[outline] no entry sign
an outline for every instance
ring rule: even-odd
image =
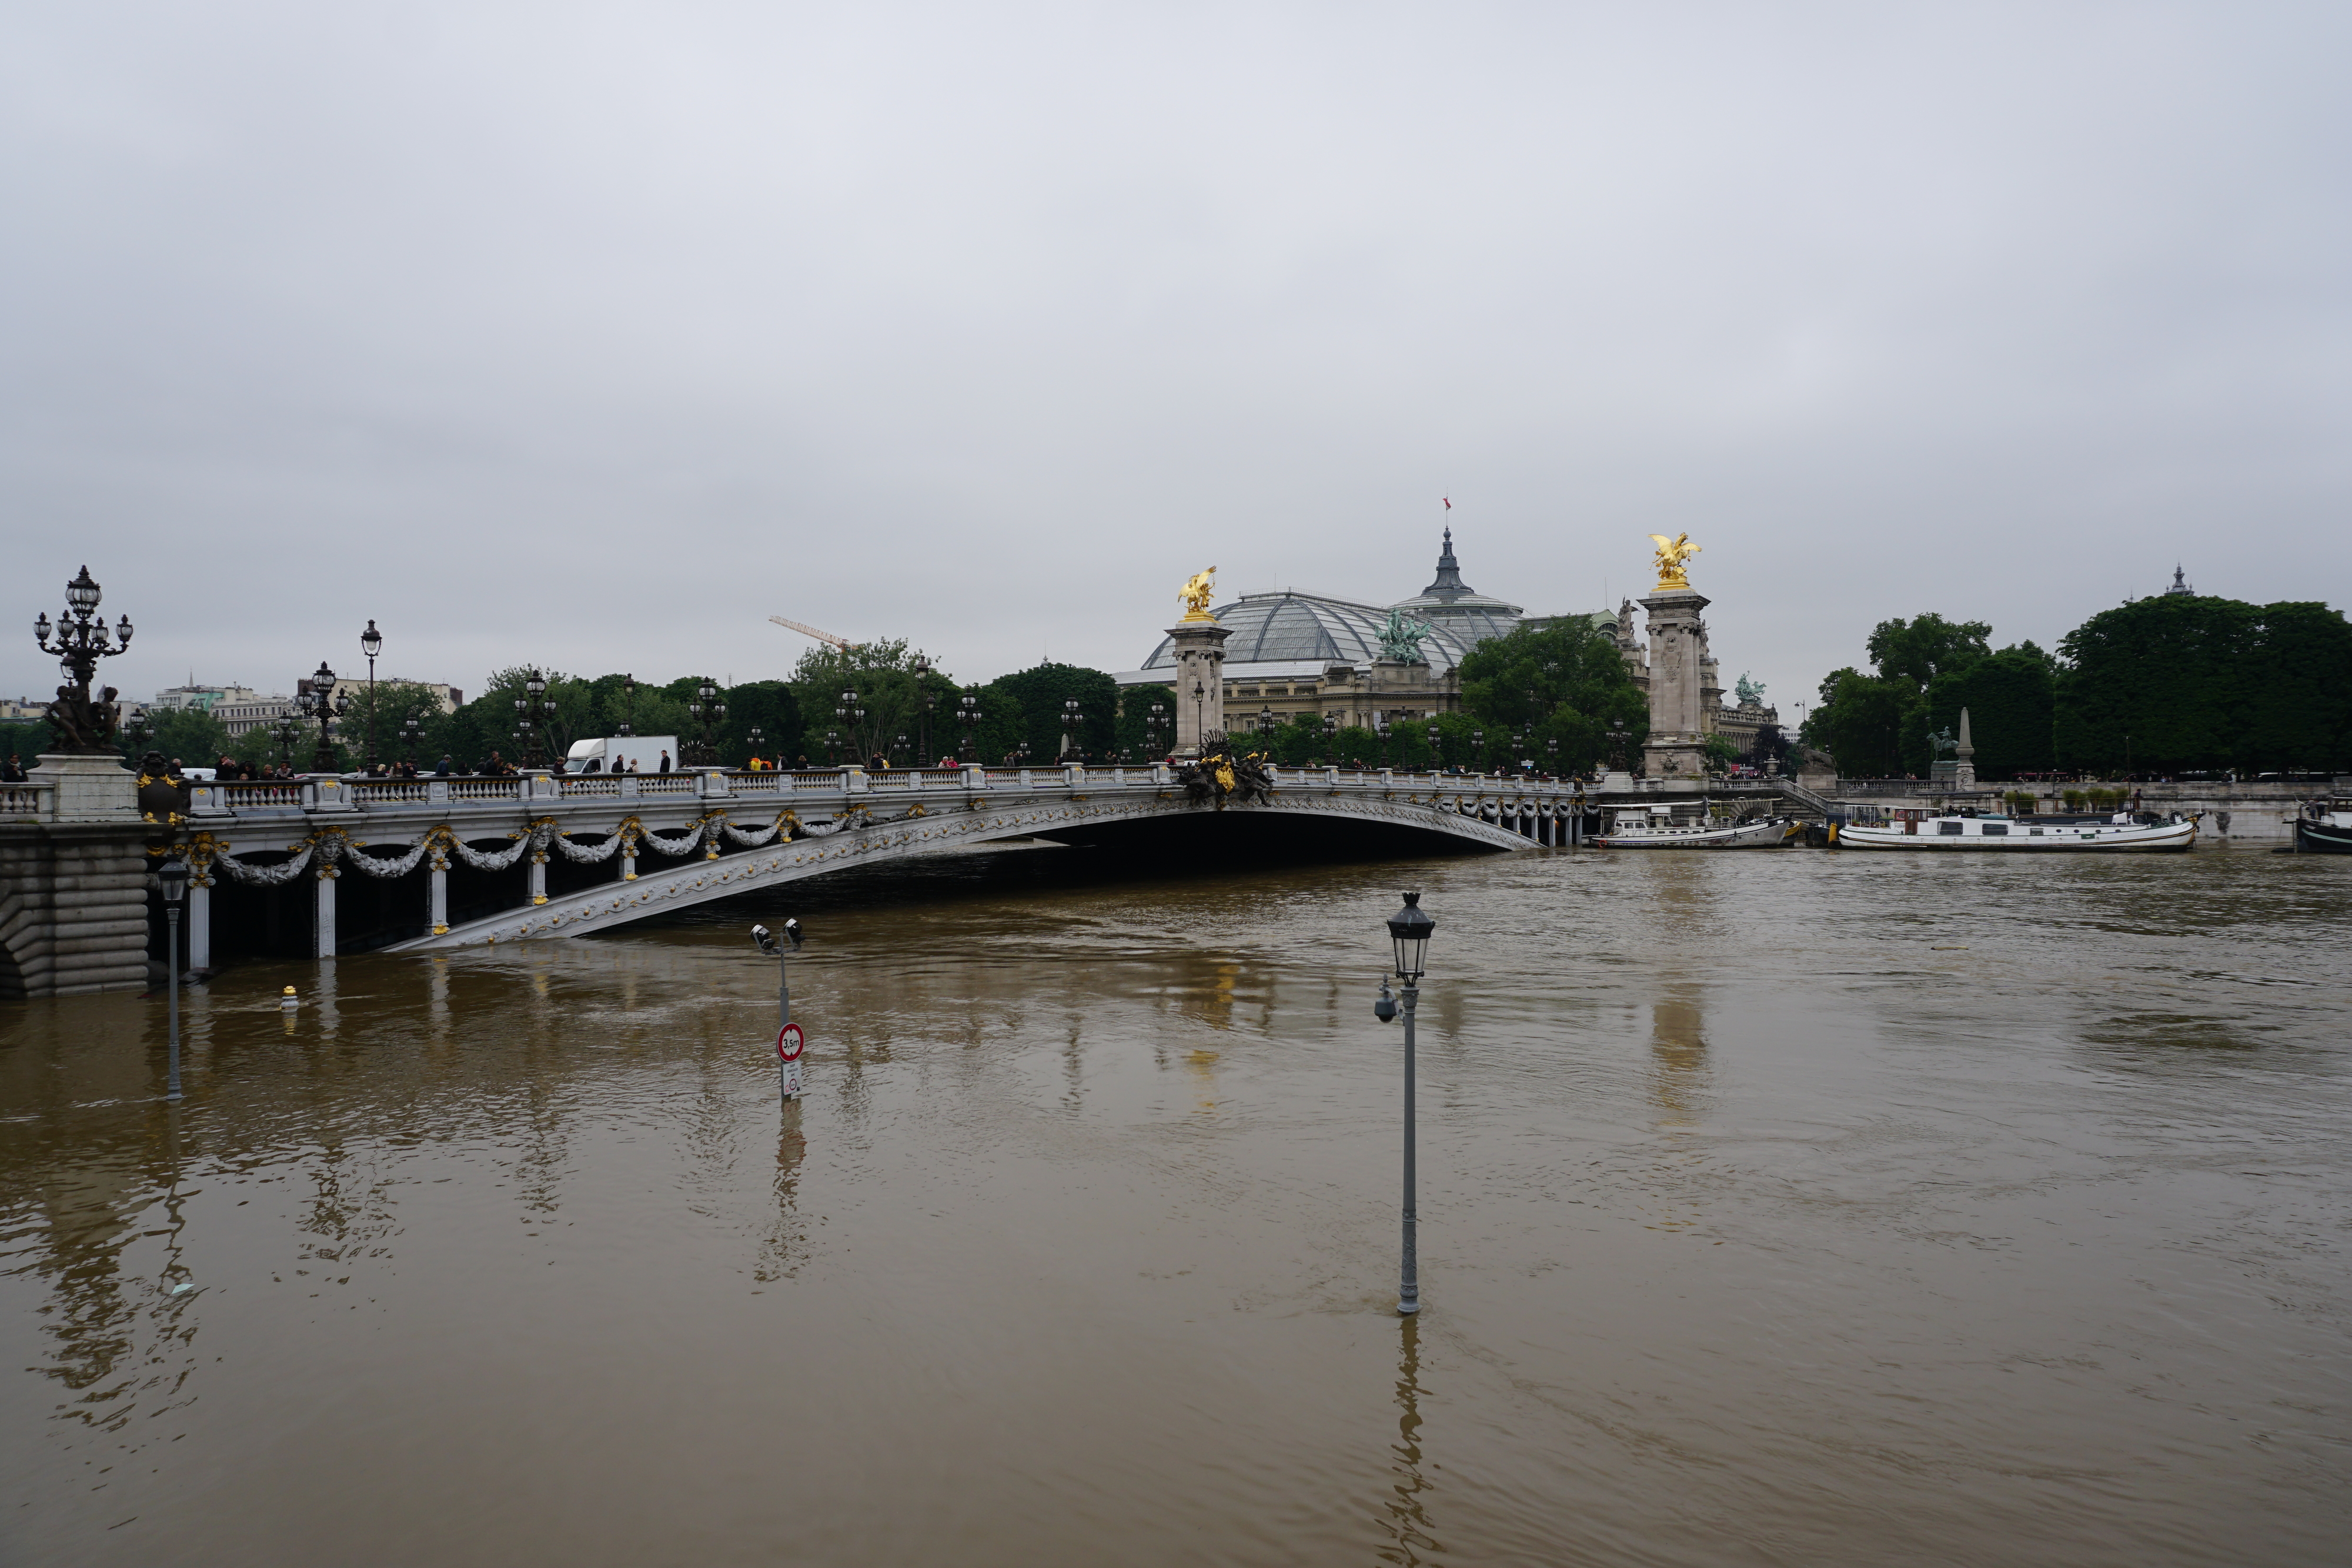
[[[788,1062],[797,1061],[801,1058],[804,1046],[804,1039],[800,1025],[788,1023],[781,1027],[777,1039],[776,1051],[781,1061]]]

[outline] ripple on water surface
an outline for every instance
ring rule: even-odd
[[[766,1563],[2336,1563],[2347,1533],[2347,863],[2241,852],[2067,862],[1780,852],[1446,859],[1407,866],[1259,865],[1141,873],[1095,852],[1039,848],[864,870],[583,942],[234,970],[187,999],[188,1102],[163,1108],[158,1008],[121,996],[0,1006],[1,1542],[10,1561]],[[1420,1018],[1423,1321],[1394,1319],[1400,1031],[1370,1020],[1385,917],[1409,884],[1441,921]],[[772,977],[742,929],[785,912],[812,932],[792,971],[813,1090],[798,1111],[775,1104]]]

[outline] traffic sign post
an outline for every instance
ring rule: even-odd
[[[803,1088],[802,1062],[805,1039],[799,1025],[787,1022],[779,1029],[776,1045],[780,1066],[780,1082],[782,1099],[788,1103],[800,1097]]]
[[[751,935],[761,954],[777,958],[779,965],[779,1008],[776,1048],[779,1061],[781,1098],[787,1105],[801,1097],[803,1091],[802,1059],[803,1049],[803,1030],[791,1020],[787,959],[803,946],[803,938],[798,921],[789,919],[784,923],[783,940],[780,942],[762,925],[753,925]]]

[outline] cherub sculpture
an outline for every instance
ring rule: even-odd
[[[1689,557],[1701,552],[1702,547],[1689,542],[1687,533],[1684,532],[1670,540],[1664,535],[1650,534],[1656,547],[1656,562],[1659,574],[1658,590],[1689,588],[1684,565]]]
[[[1208,610],[1213,595],[1213,580],[1217,568],[1212,567],[1190,578],[1180,591],[1180,599],[1186,608],[1181,619],[1186,622],[1209,622],[1213,620]]]

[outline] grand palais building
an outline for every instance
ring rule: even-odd
[[[1224,640],[1223,708],[1229,727],[1248,729],[1265,712],[1280,724],[1301,715],[1372,728],[1434,716],[1461,707],[1460,664],[1479,642],[1507,635],[1518,627],[1580,622],[1609,632],[1639,686],[1648,688],[1648,661],[1630,599],[1615,612],[1528,616],[1523,607],[1474,591],[1464,580],[1447,528],[1433,581],[1418,593],[1383,607],[1291,591],[1250,594],[1213,607],[1212,614],[1230,632]],[[1703,665],[1703,709],[1721,731],[1744,747],[1773,711],[1758,706],[1726,710],[1716,663],[1709,657]],[[1392,610],[1430,627],[1417,663],[1383,659],[1380,640]],[[1173,685],[1177,677],[1174,639],[1164,637],[1139,668],[1116,676],[1121,687]]]

